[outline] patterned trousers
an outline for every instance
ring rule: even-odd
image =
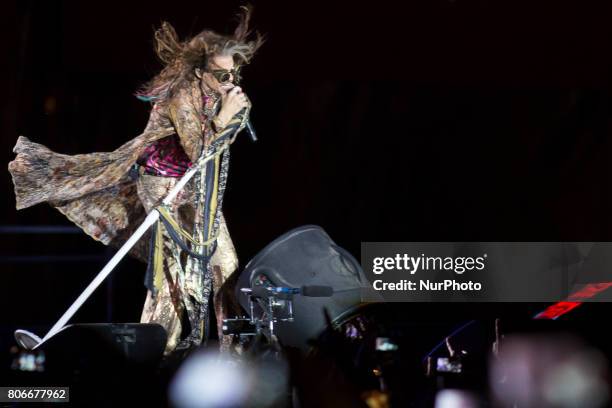
[[[163,285],[156,298],[148,291],[140,321],[144,323],[157,323],[164,327],[168,336],[163,356],[167,356],[173,352],[182,337],[183,332],[182,321],[185,310],[177,276],[181,268],[185,268],[187,253],[181,252],[181,266],[178,265],[173,254],[175,250],[182,251],[163,228],[163,268],[164,272]],[[228,279],[238,268],[238,258],[222,214],[220,220],[219,234],[217,240],[217,248],[211,259],[211,263],[213,274],[213,303],[216,317],[221,351],[229,351],[233,337],[222,334],[222,320],[232,314],[237,314],[239,307],[233,292],[233,286]],[[180,178],[164,177],[141,174],[138,179],[137,186],[138,195],[147,213],[160,204]],[[187,183],[186,187],[179,193],[170,207],[171,216],[188,232],[192,235],[194,207],[192,203],[193,193],[192,183]]]

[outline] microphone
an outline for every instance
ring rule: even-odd
[[[257,142],[258,138],[257,137],[254,129],[251,123],[250,119],[247,119],[246,124],[246,129],[252,141],[253,142]]]
[[[254,288],[252,293],[256,296],[261,297],[267,297],[272,294],[299,295],[310,297],[331,297],[334,292],[333,288],[329,286],[315,285],[305,285],[299,288],[264,286],[257,286]]]
[[[257,142],[258,139],[255,131],[251,123],[250,118],[247,118],[246,124],[245,127],[249,136],[252,141],[253,142]],[[252,106],[252,105],[249,99],[247,97],[247,101],[248,101],[250,106]]]

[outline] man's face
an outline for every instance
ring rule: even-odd
[[[229,80],[226,82],[221,82],[212,75],[211,71],[219,70],[232,71],[235,67],[233,57],[228,55],[219,55],[211,58],[209,62],[208,69],[204,77],[208,85],[215,90],[223,94],[225,93],[234,87],[233,81],[235,80],[233,73],[229,73]]]

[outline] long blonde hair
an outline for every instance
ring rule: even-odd
[[[164,65],[162,71],[139,89],[135,94],[140,100],[155,102],[164,102],[173,96],[176,90],[189,81],[194,80],[195,68],[205,68],[210,58],[217,55],[231,55],[236,65],[245,65],[251,61],[255,53],[264,42],[263,36],[256,31],[254,40],[248,40],[252,32],[248,29],[252,13],[252,6],[241,6],[241,11],[238,15],[239,21],[232,35],[222,35],[210,30],[205,30],[193,37],[181,42],[175,30],[170,23],[164,21],[159,29],[154,34],[156,54]]]

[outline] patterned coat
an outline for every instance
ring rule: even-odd
[[[13,151],[18,154],[8,167],[14,183],[17,209],[23,209],[45,201],[60,211],[90,236],[106,245],[121,246],[140,224],[146,215],[145,210],[137,195],[135,180],[130,170],[144,150],[154,141],[178,133],[182,146],[193,163],[198,159],[204,143],[208,144],[216,137],[210,122],[219,96],[201,85],[199,79],[195,79],[179,90],[175,96],[165,103],[156,103],[151,111],[147,125],[142,133],[113,151],[74,155],[59,154],[23,136],[19,137]],[[132,250],[130,254],[146,262],[148,241],[145,236]]]

